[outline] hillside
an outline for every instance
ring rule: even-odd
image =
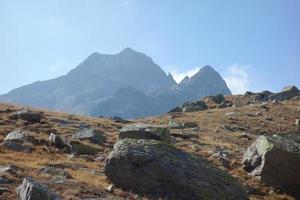
[[[227,95],[231,93],[222,77],[212,68],[207,66],[202,68],[196,75],[192,77],[185,83],[176,84],[171,74],[167,75],[151,58],[144,54],[133,50],[129,48],[126,48],[118,53],[113,55],[94,53],[89,56],[66,75],[50,80],[36,82],[15,89],[6,94],[0,95],[0,102],[12,103],[41,108],[45,108],[57,111],[62,111],[80,114],[99,116],[112,116],[116,115],[126,118],[132,118],[155,115],[163,113],[175,106],[189,100],[195,99],[209,95],[214,95],[220,93]],[[118,103],[123,99],[129,99],[124,103]],[[139,104],[143,106],[137,108],[134,104]],[[138,98],[143,95],[143,102]],[[151,106],[145,106],[151,104]]]
[[[296,198],[278,189],[261,183],[258,179],[247,174],[242,168],[242,158],[247,147],[255,141],[258,136],[265,135],[296,133],[300,133],[299,119],[300,115],[300,98],[296,97],[285,101],[260,103],[247,105],[248,96],[242,95],[238,96],[227,96],[226,99],[241,103],[237,107],[213,108],[203,111],[170,113],[155,117],[142,118],[134,121],[129,121],[118,119],[96,118],[29,108],[30,112],[37,113],[42,118],[38,120],[29,119],[30,122],[15,117],[16,111],[22,111],[23,107],[6,104],[0,104],[0,139],[2,143],[9,132],[20,129],[29,134],[28,140],[32,148],[31,153],[11,151],[2,144],[0,148],[1,152],[0,157],[0,182],[1,186],[0,199],[16,199],[15,189],[21,184],[24,177],[30,176],[34,179],[46,185],[63,199],[136,199],[151,199],[137,194],[124,191],[118,187],[109,187],[111,183],[104,173],[105,159],[112,150],[113,146],[117,141],[120,129],[123,125],[139,122],[167,126],[171,120],[176,123],[185,124],[182,128],[169,127],[173,145],[177,148],[205,159],[221,170],[229,173],[245,186],[251,200],[261,199],[286,200]],[[92,129],[101,133],[104,138],[101,143],[97,144],[85,141],[79,142],[97,151],[95,155],[75,155],[68,153],[63,149],[55,148],[48,139],[49,135],[53,133],[66,139],[70,139],[77,132],[84,129]],[[44,172],[43,168],[50,165],[60,172]],[[226,162],[217,156],[221,151],[226,153]]]

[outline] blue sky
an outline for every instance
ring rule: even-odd
[[[205,0],[160,0],[109,0],[105,1],[97,0],[18,0],[0,0],[0,71],[1,75],[0,94],[7,92],[12,89],[39,80],[44,80],[56,77],[66,73],[93,52],[108,53],[117,53],[127,46],[148,55],[167,72],[171,71],[177,80],[186,75],[191,75],[204,65],[211,65],[223,76],[234,93],[241,93],[247,90],[258,91],[267,89],[274,91],[280,90],[283,86],[293,84],[300,88],[300,0]]]

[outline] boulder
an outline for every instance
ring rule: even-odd
[[[177,129],[182,128],[182,125],[179,123],[173,120],[170,120],[168,123],[168,128],[173,129]]]
[[[126,139],[118,141],[115,145],[113,150],[106,159],[106,164],[104,170],[105,174],[114,185],[127,191],[131,191],[138,194],[150,196],[156,198],[161,198],[178,200],[185,199],[195,200],[202,199],[213,199],[242,200],[248,198],[244,188],[232,177],[228,174],[213,166],[208,162],[202,158],[184,152],[162,142],[155,140],[138,140],[126,138]]]
[[[72,137],[72,139],[82,140],[86,140],[96,144],[103,144],[105,141],[105,137],[102,135],[104,134],[103,132],[99,130],[94,130],[89,128],[85,128],[75,133]]]
[[[52,176],[67,178],[70,178],[71,177],[69,173],[64,170],[63,169],[50,166],[45,166],[47,167],[42,167],[44,168],[40,169],[40,172],[44,174],[48,174]]]
[[[68,146],[63,140],[61,137],[53,133],[51,133],[49,137],[50,144],[54,146],[59,149],[68,148]]]
[[[120,139],[130,138],[133,139],[145,139],[163,141],[161,142],[169,143],[171,142],[171,138],[170,136],[169,129],[163,126],[147,124],[137,123],[139,124],[133,124],[124,126],[120,131],[119,136]]]
[[[260,136],[247,150],[244,155],[243,160],[243,167],[245,171],[254,176],[258,176],[262,182],[277,187],[279,187],[288,192],[296,195],[300,198],[300,134],[287,134],[281,136],[277,135],[269,136]]]
[[[80,142],[76,140],[72,140],[69,142],[70,148],[70,153],[77,155],[95,155],[101,150],[90,145]]]
[[[220,106],[218,107],[222,108],[231,107],[234,105],[232,101],[224,100],[226,101],[221,102]]]
[[[13,119],[21,119],[28,122],[33,123],[40,123],[42,118],[43,118],[42,114],[36,112],[30,111],[26,109],[24,109],[20,111],[15,112],[13,115],[11,115],[12,120]]]
[[[183,112],[187,112],[200,111],[207,110],[208,108],[207,104],[203,101],[194,101],[192,102],[187,102],[183,104],[182,108]]]
[[[225,101],[225,97],[221,94],[217,94],[219,95],[211,96],[204,97],[204,101],[207,103],[207,102],[211,101],[217,104],[220,104]]]
[[[8,149],[21,152],[26,152],[28,153],[32,151],[33,147],[27,140],[28,139],[28,135],[21,130],[16,130],[11,132],[5,137],[5,138],[2,144],[2,145]]]
[[[189,122],[184,122],[183,125],[184,128],[194,128],[198,127],[198,126],[197,122],[187,121]]]
[[[57,194],[48,189],[48,187],[36,181],[29,177],[25,178],[20,186],[18,186],[17,191],[17,195],[19,200],[60,200],[60,199]]]
[[[272,101],[279,101],[288,100],[296,96],[300,95],[300,92],[296,86],[286,86],[288,87],[284,87],[282,91],[280,93],[276,93],[269,96],[269,100]]]

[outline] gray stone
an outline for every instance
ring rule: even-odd
[[[14,181],[8,178],[4,175],[0,175],[0,184],[9,184],[14,182]]]
[[[99,149],[84,143],[80,142],[76,140],[71,140],[70,143],[70,151],[72,154],[79,155],[95,155],[101,150]]]
[[[96,130],[85,128],[76,133],[72,136],[72,139],[83,140],[87,140],[93,143],[98,144],[103,144],[105,142],[104,133],[102,131],[98,130]]]
[[[25,178],[20,186],[18,186],[17,191],[18,199],[21,200],[60,200],[60,199],[57,194],[48,189],[48,187],[36,181],[29,177]]]
[[[59,149],[68,148],[69,148],[68,146],[63,140],[60,136],[53,133],[51,133],[49,137],[50,144],[54,146]]]
[[[299,192],[300,184],[300,138],[299,134],[286,134],[281,136],[277,135],[269,136],[260,136],[247,150],[244,155],[243,160],[243,167],[250,175],[257,176],[265,183],[276,187],[280,187],[284,190],[299,197],[300,197],[300,190]]]
[[[40,169],[40,172],[44,174],[48,174],[52,176],[62,177],[65,178],[69,178],[71,177],[69,173],[64,170],[63,169],[49,166],[45,166],[47,167],[42,167],[44,168]]]
[[[177,129],[182,128],[182,125],[179,123],[173,120],[170,120],[168,124],[168,127],[172,129]]]
[[[184,122],[183,125],[184,128],[194,128],[198,127],[198,126],[197,122],[194,122],[190,121],[188,122]]]
[[[26,109],[24,109],[20,111],[15,112],[13,115],[11,115],[12,120],[13,119],[21,119],[28,122],[33,123],[40,123],[41,119],[43,118],[42,114],[36,112],[30,111]]]
[[[281,101],[288,100],[292,98],[300,95],[300,92],[296,86],[286,86],[288,87],[284,87],[282,91],[279,93],[273,94],[269,96],[269,100],[272,101],[276,100],[277,101]]]
[[[15,130],[17,131],[10,132],[5,138],[2,144],[2,145],[8,149],[21,152],[27,152],[27,153],[31,152],[33,148],[32,144],[30,144],[27,140],[27,133],[25,133],[21,130]]]
[[[189,112],[200,111],[207,110],[208,108],[207,104],[203,101],[195,101],[191,102],[188,102],[184,103],[182,107],[184,113],[185,112]]]
[[[242,200],[248,198],[244,188],[232,177],[228,174],[215,167],[202,158],[184,152],[162,142],[154,140],[136,140],[127,138],[116,143],[113,150],[107,158],[104,170],[105,174],[108,178],[116,187],[120,187],[125,190],[134,192],[138,194],[150,196],[154,198],[172,199],[176,200],[187,199],[193,200],[204,199],[219,199]]]
[[[128,138],[135,139],[146,139],[157,140],[162,141],[166,143],[170,143],[171,141],[170,132],[169,134],[169,129],[163,126],[154,125],[138,123],[139,124],[133,124],[124,126],[120,131],[119,136],[120,139]]]

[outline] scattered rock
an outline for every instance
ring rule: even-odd
[[[89,129],[85,128],[76,133],[72,136],[72,139],[83,140],[87,140],[93,143],[98,144],[103,144],[105,141],[104,133],[102,131],[98,130]]]
[[[5,192],[9,192],[9,189],[1,187],[0,188],[0,195],[1,195]]]
[[[188,122],[184,122],[183,125],[184,128],[194,128],[198,127],[198,126],[197,122],[194,122],[190,121]]]
[[[49,137],[50,144],[54,146],[59,149],[68,148],[69,148],[67,144],[65,143],[61,137],[53,133],[51,133]]]
[[[106,176],[113,182],[115,186],[120,187],[128,191],[132,191],[138,194],[145,195],[149,195],[154,198],[181,199],[188,199],[192,200],[201,199],[235,199],[239,200],[248,199],[245,189],[233,178],[228,174],[213,166],[205,160],[201,158],[184,152],[159,141],[153,140],[137,140],[126,138],[126,139],[118,141],[113,150],[107,158],[104,171]]]
[[[231,116],[235,114],[235,112],[228,112],[224,114],[226,115],[224,116]]]
[[[192,102],[187,102],[183,104],[182,108],[183,112],[187,112],[200,111],[207,110],[208,108],[207,104],[203,101],[194,101]]]
[[[219,107],[221,108],[232,107],[234,106],[232,105],[234,105],[232,101],[231,101],[226,100],[222,102]]]
[[[300,95],[300,92],[296,86],[286,86],[288,87],[284,87],[282,91],[279,93],[273,94],[269,96],[269,100],[272,101],[276,100],[277,101],[281,101],[288,100],[299,95]]]
[[[8,178],[4,175],[0,175],[0,184],[9,184],[14,182],[14,181]]]
[[[93,147],[87,144],[85,144],[76,140],[72,140],[69,142],[70,148],[70,153],[77,155],[96,155],[99,151],[100,153],[100,149]]]
[[[181,112],[183,111],[182,108],[181,108],[177,106],[177,107],[174,108],[169,111],[168,113],[172,113]]]
[[[43,118],[42,114],[36,112],[30,111],[26,109],[23,109],[23,110],[15,112],[15,113],[10,116],[10,118],[17,120],[17,119],[21,119],[28,122],[33,123],[40,123],[42,118]]]
[[[26,133],[25,133],[21,130],[15,130],[17,131],[10,132],[5,138],[2,144],[2,145],[8,149],[16,151],[25,152],[29,153],[30,152],[31,152],[33,148],[32,144],[31,144],[27,141],[28,137]]]
[[[21,200],[60,200],[60,199],[57,194],[48,189],[48,187],[36,181],[29,177],[25,178],[20,186],[18,186],[17,191],[18,198]]]
[[[216,161],[224,167],[228,169],[231,167],[230,164],[229,160],[228,159],[228,154],[229,156],[228,152],[222,151],[220,151],[216,153],[211,156],[216,159]]]
[[[163,126],[154,125],[146,124],[133,124],[131,125],[127,125],[125,126],[120,130],[119,137],[121,139],[129,138],[134,139],[144,139],[157,140],[162,141],[166,143],[170,143],[171,141],[169,130],[169,129]]]
[[[106,186],[106,191],[110,192],[110,194],[113,190],[113,185],[112,184],[110,185],[107,187]]]
[[[295,125],[298,126],[300,125],[300,123],[299,119],[295,119]]]
[[[288,135],[280,136],[276,135],[270,136],[260,136],[247,150],[244,155],[243,160],[243,167],[245,171],[254,176],[260,177],[261,181],[270,185],[283,188],[286,191],[299,197],[300,197],[300,190],[299,192],[300,184],[300,138],[298,134],[290,134]]]
[[[67,178],[70,178],[71,177],[69,173],[64,170],[63,169],[50,166],[45,166],[47,167],[44,167],[41,169],[40,170],[41,173],[48,174],[52,176]]]
[[[183,128],[181,127],[183,126],[179,123],[173,120],[170,120],[168,124],[168,128],[175,129]]]

